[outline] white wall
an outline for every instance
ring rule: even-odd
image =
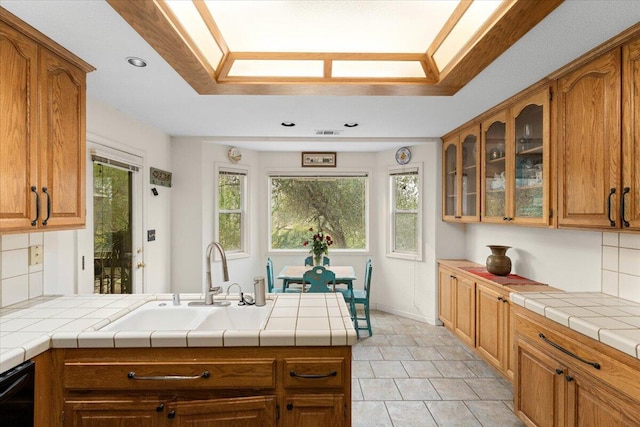
[[[437,259],[446,258],[462,257],[464,250],[464,226],[447,224],[441,221],[441,144],[439,140],[429,144],[411,147],[412,155],[411,165],[420,161],[423,165],[423,197],[422,201],[423,215],[423,261],[416,261],[386,257],[389,234],[389,226],[387,216],[389,209],[389,185],[387,172],[390,166],[397,168],[394,158],[395,151],[378,153],[375,185],[380,194],[375,216],[379,219],[375,233],[380,237],[377,248],[372,279],[372,305],[382,310],[433,324],[437,324]]]
[[[174,202],[171,211],[173,235],[173,240],[171,288],[172,292],[201,292],[205,283],[206,263],[206,247],[215,240],[214,231],[215,186],[218,180],[215,174],[215,163],[231,165],[227,157],[229,146],[210,143],[204,138],[196,137],[181,137],[172,139],[171,154],[173,161],[175,189]],[[236,165],[248,169],[248,200],[249,222],[248,226],[249,244],[249,256],[228,255],[228,268],[230,281],[239,283],[246,292],[253,292],[253,277],[265,274],[260,255],[259,242],[261,232],[259,196],[262,181],[258,165],[259,153],[243,148],[241,161]],[[211,267],[213,284],[218,285],[222,280],[222,268],[217,256]]]
[[[602,232],[592,231],[553,229],[487,224],[467,224],[465,258],[484,265],[490,252],[486,245],[505,245],[513,247],[506,252],[512,261],[512,272],[566,291],[600,291],[601,261],[600,249]]]

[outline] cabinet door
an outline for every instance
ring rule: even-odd
[[[458,136],[456,135],[452,139],[444,141],[443,148],[443,220],[454,220],[459,218],[459,212],[458,203],[460,191],[458,184]]]
[[[169,406],[163,416],[171,421],[170,425],[185,427],[207,426],[226,427],[244,427],[263,426],[267,427],[276,425],[276,405],[274,396],[256,396],[258,397],[234,398],[197,401],[178,402]]]
[[[514,147],[514,173],[510,175],[510,181],[507,185],[513,189],[511,193],[513,197],[512,210],[508,216],[512,216],[515,223],[530,225],[548,225],[550,220],[549,171],[550,111],[550,89],[546,87],[526,99],[514,105],[511,109],[511,121],[514,126],[511,143]]]
[[[482,190],[482,205],[481,222],[497,222],[502,223],[508,220],[507,192],[509,179],[508,173],[508,161],[510,154],[507,144],[507,137],[508,133],[507,124],[508,120],[506,110],[482,122],[482,148],[484,179]]]
[[[79,227],[85,225],[85,90],[85,73],[61,58],[45,49],[40,49],[40,80],[40,148],[39,177],[41,194],[42,226],[53,228]]]
[[[112,400],[88,401],[66,401],[64,407],[64,427],[103,427],[107,426],[128,427],[154,427],[163,425],[163,415],[166,416],[166,408],[162,402],[127,399],[116,399]]]
[[[441,267],[439,269],[439,295],[438,297],[439,319],[443,322],[444,326],[452,330],[454,326],[454,306],[455,280],[455,275],[450,271]]]
[[[621,226],[617,215],[620,197],[619,181],[621,106],[621,78],[620,49],[615,49],[591,62],[558,79],[558,145],[557,154],[558,174],[558,226],[569,226],[609,228]]]
[[[498,369],[502,369],[503,349],[504,345],[503,338],[503,328],[501,323],[502,313],[504,309],[502,301],[504,296],[490,288],[479,283],[476,290],[476,311],[477,315],[476,328],[476,347],[479,353],[491,364]]]
[[[517,341],[517,370],[514,385],[514,401],[516,414],[529,425],[541,427],[550,427],[563,426],[565,422],[565,412],[564,401],[566,392],[565,367],[550,356],[538,350],[524,341]]]
[[[455,290],[455,316],[454,331],[463,342],[472,347],[475,347],[475,282],[462,276],[457,276]]]
[[[623,144],[621,201],[624,201],[624,213],[621,213],[623,229],[640,230],[640,38],[623,47]]]
[[[32,186],[37,186],[37,100],[37,45],[5,24],[0,21],[0,96],[0,233],[15,230],[28,230],[35,227],[35,223],[36,194],[31,191]]]
[[[566,379],[568,388],[567,393],[567,425],[573,427],[598,427],[602,426],[613,427],[628,427],[640,425],[640,416],[634,404],[629,402],[623,395],[593,380],[569,370]]]
[[[480,220],[480,208],[479,204],[480,198],[480,171],[478,155],[480,142],[479,127],[476,125],[461,132],[460,137],[461,176],[460,193],[460,215],[463,221],[468,222],[476,222]]]
[[[301,395],[285,396],[285,408],[283,416],[283,426],[288,427],[315,427],[328,426],[335,427],[348,425],[345,417],[344,408],[345,404],[343,395],[328,395]]]

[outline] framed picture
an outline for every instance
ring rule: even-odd
[[[302,152],[302,167],[336,167],[336,152]]]

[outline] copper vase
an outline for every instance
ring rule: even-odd
[[[487,257],[486,264],[487,271],[495,275],[504,276],[508,275],[510,272],[512,267],[510,258],[505,255],[510,246],[492,245],[487,245],[491,250],[492,254]]]

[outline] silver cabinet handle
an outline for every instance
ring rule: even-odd
[[[210,377],[210,372],[206,371],[199,375],[188,376],[178,375],[171,375],[149,376],[136,376],[136,373],[132,371],[127,374],[127,378],[134,380],[140,380],[161,381],[184,380],[194,380],[202,378],[206,379]]]
[[[332,371],[327,374],[299,374],[295,371],[291,370],[293,371],[290,371],[290,376],[292,377],[296,377],[306,379],[319,379],[324,378],[333,377],[337,376],[337,371]]]

